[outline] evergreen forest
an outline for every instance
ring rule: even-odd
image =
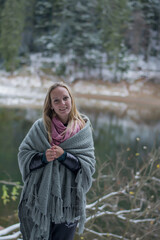
[[[88,79],[92,70],[96,70],[95,78],[103,79],[102,72],[104,65],[113,70],[115,80],[117,71],[122,74],[130,68],[131,61],[130,56],[141,56],[146,63],[152,58],[159,59],[160,51],[160,0],[53,0],[13,0],[0,0],[0,69],[12,72],[17,69],[31,64],[30,58],[31,54],[39,53],[43,56],[53,60],[43,64],[49,68],[55,68],[56,74],[60,76],[78,71],[83,71]]]

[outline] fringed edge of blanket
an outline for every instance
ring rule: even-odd
[[[42,212],[38,206],[38,199],[34,194],[30,193],[27,199],[22,199],[23,205],[23,207],[26,207],[26,211],[27,216],[26,217],[23,213],[23,209],[19,209],[19,211],[22,211],[21,217],[22,215],[24,220],[25,216],[27,222],[27,218],[32,220],[33,224],[30,234],[30,239],[38,240],[43,238],[44,240],[48,238],[49,234],[49,229],[51,220],[52,221],[56,223],[56,224],[65,222],[69,223],[71,222],[78,221],[79,222],[78,227],[78,232],[79,234],[83,233],[85,221],[86,220],[85,209],[83,201],[82,193],[80,190],[81,194],[81,203],[78,207],[77,209],[77,206],[63,206],[63,201],[62,199],[57,197],[57,196],[52,195],[51,199],[49,200],[52,202],[47,205],[52,207],[49,209],[45,209],[45,210],[43,214]],[[32,188],[33,192],[34,192],[33,188],[35,187]]]

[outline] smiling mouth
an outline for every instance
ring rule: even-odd
[[[59,109],[60,111],[64,111],[68,109],[66,108],[62,109]]]

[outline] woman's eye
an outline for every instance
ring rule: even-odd
[[[67,95],[65,98],[64,96],[64,101],[67,101],[69,97]]]
[[[56,99],[55,98],[54,103],[58,103],[58,100]]]

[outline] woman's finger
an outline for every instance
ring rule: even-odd
[[[52,149],[47,149],[46,152],[46,157],[48,162],[49,160],[49,162],[54,160],[55,158],[55,154]]]

